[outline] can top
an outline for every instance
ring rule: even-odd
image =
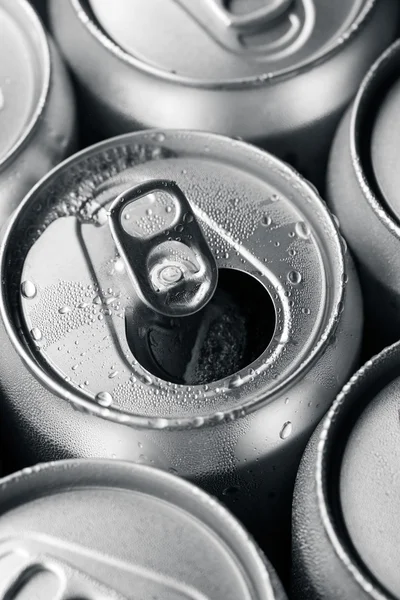
[[[400,509],[398,500],[400,492],[398,468],[400,458],[399,421],[400,378],[398,372],[400,345],[396,343],[369,361],[352,379],[335,402],[326,419],[320,436],[318,474],[323,473],[325,482],[320,490],[328,500],[329,516],[324,510],[323,515],[327,530],[338,554],[353,576],[368,592],[368,597],[382,600],[390,597],[400,598],[400,575],[398,565],[398,550],[400,543]],[[335,517],[335,525],[329,520]]]
[[[377,183],[386,203],[396,218],[397,222],[400,222],[400,200],[398,191],[400,187],[400,175],[398,167],[398,158],[400,154],[400,71],[398,67],[398,56],[395,60],[398,78],[393,81],[393,73],[389,76],[385,86],[381,88],[379,97],[381,102],[374,121],[371,138],[371,158],[373,170]],[[390,87],[384,95],[386,87]],[[384,94],[382,99],[382,89]]]
[[[239,523],[216,501],[194,486],[177,477],[150,467],[115,461],[71,461],[44,464],[3,479],[0,485],[0,598],[90,598],[123,600],[145,598],[161,598],[171,600],[204,600],[214,598],[230,598],[234,600],[284,600],[275,574]]]
[[[93,24],[98,26],[98,35],[105,31],[111,41],[133,58],[142,69],[149,70],[162,77],[194,84],[216,84],[259,80],[259,84],[284,71],[296,69],[300,65],[319,59],[344,42],[358,27],[375,2],[370,0],[353,0],[346,2],[332,2],[325,0],[236,0],[206,0],[200,3],[189,0],[116,0],[110,12],[108,0],[90,0]],[[84,12],[81,6],[80,14],[83,19]],[[81,0],[73,0],[77,6]]]
[[[49,50],[45,33],[40,21],[35,12],[27,0],[0,0],[0,20],[1,24],[0,53],[2,58],[0,64],[0,167],[12,156],[23,143],[29,135],[37,121],[45,103],[48,91],[50,76],[50,63]]]
[[[313,188],[290,168],[268,154],[246,144],[217,135],[175,131],[149,131],[115,138],[76,155],[47,176],[28,196],[10,222],[2,249],[3,278],[0,309],[10,338],[34,375],[56,394],[103,417],[143,427],[192,427],[243,415],[296,383],[333,340],[341,312],[347,275],[344,264],[345,249],[333,219]],[[119,207],[120,230],[117,236],[110,224],[116,202]],[[172,181],[175,187],[164,187],[161,182]]]

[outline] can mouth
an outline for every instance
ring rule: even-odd
[[[335,35],[317,51],[312,52],[310,57],[296,59],[291,66],[268,68],[263,70],[261,65],[257,74],[249,76],[224,77],[217,81],[213,81],[199,76],[194,78],[179,74],[175,69],[163,69],[153,62],[141,60],[123,47],[115,40],[98,20],[88,0],[69,0],[82,24],[97,41],[120,60],[150,74],[185,85],[205,88],[228,87],[233,89],[244,86],[261,87],[300,74],[329,59],[352,42],[366,23],[378,4],[376,0],[362,0],[357,3]],[[298,39],[307,38],[314,25],[315,4],[313,0],[304,0],[302,4],[307,17]],[[242,10],[235,7],[235,3],[215,1],[215,4],[226,6],[233,5],[233,12],[240,15]]]
[[[382,101],[399,78],[400,73],[398,65],[400,54],[400,42],[396,41],[378,59],[371,68],[364,79],[352,108],[350,128],[350,147],[354,172],[365,197],[377,217],[396,237],[400,238],[400,224],[399,217],[394,211],[385,198],[376,177],[372,161],[371,146],[372,136],[378,112],[381,106]]]
[[[253,363],[267,348],[273,337],[276,325],[276,316],[273,302],[267,289],[257,280],[246,272],[230,269],[219,270],[218,285],[213,297],[203,309],[194,315],[172,319],[149,317],[147,329],[139,337],[134,322],[128,315],[125,319],[128,343],[140,363],[152,374],[163,379],[177,384],[190,385],[206,385],[231,376]]]
[[[13,72],[0,79],[0,116],[7,120],[2,132],[3,139],[0,145],[0,170],[21,149],[33,131],[45,106],[47,97],[49,92],[51,67],[49,46],[44,29],[35,11],[27,0],[0,0],[0,11],[5,11],[7,18],[7,24],[3,33],[3,43],[7,43],[6,29],[10,43],[15,46],[13,54],[14,66]]]
[[[367,406],[391,380],[398,378],[398,366],[400,345],[397,343],[384,350],[372,359],[355,374],[336,399],[323,422],[318,441],[316,468],[316,478],[318,506],[324,528],[336,554],[350,575],[365,592],[367,597],[376,600],[387,600],[392,597],[381,582],[373,575],[356,549],[345,523],[342,503],[339,492],[342,466],[346,447],[353,429],[358,419]]]

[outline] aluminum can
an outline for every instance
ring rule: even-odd
[[[399,511],[398,499],[400,491],[398,474],[399,451],[398,437],[400,381],[398,374],[400,346],[397,342],[366,363],[342,390],[325,418],[312,437],[302,460],[295,488],[293,519],[294,598],[307,600],[349,598],[356,600],[387,600],[400,597],[400,579],[397,550],[400,542]]]
[[[216,501],[192,485],[173,475],[148,467],[126,462],[77,460],[44,464],[20,472],[1,481],[0,522],[0,598],[95,598],[99,600],[135,600],[141,598],[161,598],[171,600],[210,598],[229,598],[233,600],[284,600],[285,596],[273,570],[239,523]]]
[[[0,71],[0,226],[4,222],[34,184],[46,173],[73,150],[76,130],[74,102],[68,77],[60,57],[51,40],[46,34],[41,22],[27,0],[0,0],[0,14],[1,24],[0,51],[2,57]]]
[[[87,112],[104,134],[113,135],[150,127],[196,129],[240,137],[263,147],[290,163],[321,188],[324,180],[328,152],[339,117],[354,95],[367,69],[397,34],[399,6],[398,0],[349,0],[345,2],[329,2],[318,0],[231,1],[213,0],[198,2],[187,0],[114,0],[110,11],[110,0],[53,0],[49,5],[53,31],[86,96]]]
[[[298,465],[308,438],[355,367],[361,338],[362,310],[357,277],[333,218],[313,188],[281,161],[250,145],[213,134],[160,130],[119,136],[79,153],[48,175],[28,196],[8,226],[1,247],[1,294],[0,377],[4,394],[2,411],[3,437],[20,464],[71,457],[113,457],[147,463],[189,478],[224,501],[255,535],[265,534],[272,552],[278,548],[277,538],[290,523],[291,496]]]
[[[400,89],[400,43],[396,42],[378,60],[365,78],[354,103],[339,127],[333,147],[330,162],[328,182],[328,199],[333,210],[339,219],[345,236],[357,259],[363,290],[368,325],[381,347],[400,338],[400,284],[399,280],[400,262],[400,228],[399,221],[400,209],[397,196],[399,178],[396,160],[400,147],[399,137],[396,132],[399,115]]]

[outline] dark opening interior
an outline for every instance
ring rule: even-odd
[[[165,380],[184,385],[202,385],[211,383],[234,374],[257,359],[270,343],[275,330],[276,316],[273,302],[269,293],[261,283],[249,274],[233,269],[220,269],[217,289],[213,297],[206,307],[194,315],[172,319],[149,313],[140,328],[127,317],[126,328],[128,342],[132,352],[145,369],[153,374]]]

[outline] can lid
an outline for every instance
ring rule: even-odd
[[[42,110],[47,96],[50,74],[50,64],[49,51],[45,33],[39,19],[30,4],[25,0],[0,0],[0,19],[1,25],[0,48],[1,59],[0,66],[0,166],[14,153],[27,137],[37,121]]]
[[[276,73],[323,55],[339,42],[355,23],[362,10],[369,3],[364,0],[353,0],[346,2],[324,2],[312,0],[229,0],[206,0],[200,3],[189,0],[115,0],[111,12],[108,0],[90,0],[91,9],[100,26],[116,44],[142,63],[143,68],[155,69],[164,77],[179,77],[188,82],[207,82],[211,84],[266,76],[270,77]]]
[[[400,380],[392,359],[386,360],[382,357],[378,360],[373,373],[366,372],[364,386],[368,383],[371,391],[357,397],[362,403],[362,410],[351,430],[345,446],[340,473],[340,500],[345,524],[352,543],[363,563],[382,586],[397,598],[400,598],[400,576],[398,550],[400,546],[400,507],[399,503],[400,491],[399,465],[400,461],[400,422],[399,418]]]
[[[18,473],[3,480],[0,485],[0,597],[21,600],[36,598],[97,598],[101,600],[118,600],[160,598],[171,600],[204,600],[214,598],[229,598],[233,600],[283,600],[283,594],[273,571],[239,523],[215,500],[182,479],[150,467],[115,461],[95,461],[77,460],[45,464]]]
[[[255,147],[217,135],[174,131],[124,135],[83,151],[56,169],[27,197],[10,223],[3,246],[1,311],[8,333],[24,361],[42,383],[58,395],[101,416],[141,427],[189,427],[244,415],[298,380],[333,338],[343,306],[345,282],[344,247],[334,221],[314,190],[289,167]],[[146,234],[146,259],[135,257],[134,269],[148,280],[167,266],[167,284],[180,291],[175,276],[186,261],[201,270],[204,262],[218,267],[218,283],[214,294],[215,274],[200,300],[205,306],[190,316],[175,317],[145,301],[129,271],[132,265],[116,245],[107,215],[116,198],[129,199],[132,189],[136,190],[135,210],[128,209],[127,231],[131,237]],[[172,180],[185,197],[190,209],[175,215],[174,200],[165,189],[142,202],[136,191],[154,180]],[[187,302],[187,287],[181,307]],[[208,247],[213,257],[205,258]],[[206,245],[198,243],[200,233]],[[174,307],[182,301],[175,297]]]
[[[400,199],[399,195],[400,183],[400,174],[398,166],[398,158],[400,155],[400,80],[396,80],[390,88],[388,92],[382,100],[380,95],[381,103],[373,127],[371,139],[371,157],[374,174],[379,187],[386,203],[393,212],[399,222],[400,220]]]

